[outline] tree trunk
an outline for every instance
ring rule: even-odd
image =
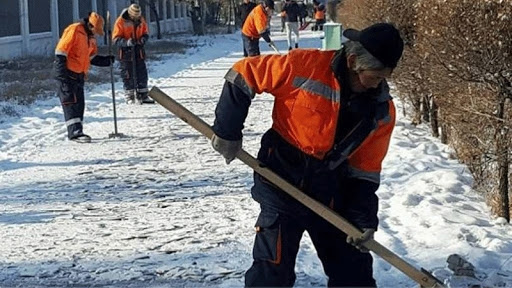
[[[509,133],[507,125],[504,121],[497,122],[496,138],[495,136],[496,144],[496,149],[498,169],[498,201],[499,205],[498,210],[498,216],[505,218],[510,223],[510,213],[508,189],[509,189],[509,167],[510,163],[509,158],[510,148],[508,145],[507,137]],[[506,95],[500,95],[498,106],[497,115],[498,119],[504,119]]]
[[[230,34],[232,33],[232,26],[233,16],[232,18],[233,12],[233,2],[234,1],[230,0],[229,1],[228,24],[227,24],[228,26],[227,33]]]
[[[328,0],[327,3],[327,13],[328,19],[332,21],[333,22],[337,22],[337,1],[335,0]]]
[[[207,6],[206,1],[199,1],[199,3],[201,11],[201,17],[200,30],[198,34],[200,35],[204,35],[206,30],[205,31],[206,17],[206,12],[208,7]]]
[[[424,122],[426,123],[430,121],[430,115],[431,111],[430,102],[431,96],[424,95],[421,100],[422,102],[422,117]]]
[[[156,20],[157,32],[157,39],[161,39],[162,38],[161,34],[161,30],[159,16],[156,5],[157,5],[155,1],[143,0],[138,4],[143,5],[147,4],[148,5]],[[151,19],[145,19],[148,20],[148,25]]]
[[[430,107],[430,120],[432,132],[432,135],[437,138],[439,138],[439,132],[438,107],[436,103],[435,99],[432,95],[431,99],[432,99]]]
[[[416,97],[416,98],[412,100],[415,102],[414,105],[414,112],[413,125],[418,125],[422,123],[422,117],[421,108],[422,98],[424,97]]]
[[[448,144],[449,140],[449,129],[447,125],[445,124],[441,124],[441,137],[440,139],[442,144]]]
[[[150,4],[151,11],[152,11],[156,20],[157,32],[157,39],[161,39],[162,38],[161,33],[161,29],[160,25],[159,14],[156,7],[155,3],[153,2],[154,3]]]

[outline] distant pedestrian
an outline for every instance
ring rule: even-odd
[[[307,19],[306,19],[308,15],[307,8],[303,1],[299,1],[297,2],[300,9],[299,17],[300,27],[302,27],[304,26]]]
[[[64,31],[55,49],[55,59],[54,66],[56,75],[54,76],[59,82],[59,89],[58,93],[63,110],[65,121],[67,128],[67,135],[70,140],[83,143],[87,143],[91,141],[91,137],[83,133],[83,121],[85,108],[84,87],[84,82],[91,64],[97,66],[108,66],[115,61],[113,56],[103,56],[97,55],[97,46],[95,35],[104,36],[104,18],[95,12],[91,12],[87,17],[76,23],[69,25]]]
[[[282,11],[286,14],[285,19],[285,24],[287,37],[287,41],[290,51],[293,47],[295,48],[299,48],[299,26],[298,22],[300,14],[300,8],[295,0],[287,0],[283,6]],[[294,46],[292,40],[292,31],[295,36],[295,41]]]
[[[139,103],[146,103],[151,104],[155,102],[148,96],[148,74],[145,61],[146,56],[144,47],[149,38],[149,33],[148,26],[141,12],[141,7],[137,4],[132,4],[127,8],[125,8],[115,22],[112,38],[113,42],[118,47],[121,72],[125,94],[126,103],[130,104]]]
[[[257,5],[249,14],[242,28],[242,38],[244,46],[244,55],[251,56],[255,56],[260,55],[259,40],[262,37],[272,48],[277,49],[274,44],[270,37],[270,32],[269,21],[271,16],[274,9],[274,0],[264,0],[261,4]]]
[[[202,27],[202,15],[200,6],[197,4],[195,4],[195,1],[191,1],[191,4],[189,12],[193,26],[193,35],[204,35],[204,33]]]
[[[281,32],[284,32],[285,30],[286,16],[286,12],[282,11],[279,14],[281,22]]]
[[[326,10],[325,9],[325,5],[321,3],[314,7],[314,11],[315,25],[314,25],[312,30],[314,31],[318,31],[318,30],[322,31],[323,30],[323,26],[325,23],[326,22],[325,17]]]

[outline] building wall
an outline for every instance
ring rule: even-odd
[[[85,17],[89,11],[95,11],[106,17],[106,10],[110,11],[112,25],[123,9],[130,5],[131,0],[2,0],[2,8],[0,12],[0,60],[7,60],[20,57],[35,56],[49,56],[53,54],[56,45],[63,31],[68,25]],[[158,10],[160,17],[160,26],[162,34],[192,31],[191,19],[187,16],[187,5],[185,1],[169,0],[158,0]],[[150,36],[156,36],[157,32],[155,19],[150,13],[150,7],[144,4],[143,11],[150,27]],[[98,40],[98,44],[106,44],[106,36]]]

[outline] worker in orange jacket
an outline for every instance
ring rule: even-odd
[[[234,65],[225,76],[226,81],[215,111],[214,134],[211,140],[213,148],[222,154],[229,165],[242,147],[242,129],[254,94],[268,93],[274,96],[272,126],[262,137],[258,158],[260,162],[306,194],[333,210],[363,231],[361,239],[349,237],[261,176],[255,173],[251,197],[260,204],[261,211],[256,222],[256,235],[253,250],[253,264],[245,275],[245,287],[292,287],[296,278],[294,267],[303,231],[308,232],[327,275],[329,287],[376,286],[372,269],[372,257],[362,244],[372,238],[378,226],[378,198],[375,192],[379,187],[382,162],[387,152],[395,120],[395,108],[385,79],[391,75],[401,57],[404,45],[398,30],[389,23],[377,23],[361,31],[349,29],[343,33],[349,40],[338,51],[306,50],[292,50],[286,55],[269,55],[245,58]]]
[[[118,54],[123,82],[126,103],[131,104],[137,103],[142,104],[142,103],[153,104],[154,102],[148,95],[148,73],[145,61],[145,51],[144,47],[149,38],[149,33],[148,26],[141,12],[141,7],[137,4],[131,4],[128,8],[124,9],[116,20],[114,26],[112,37],[112,41],[118,48]]]
[[[242,37],[244,49],[244,56],[255,56],[260,55],[259,40],[262,37],[273,49],[278,50],[270,37],[270,32],[269,21],[274,9],[274,0],[264,0],[261,4],[255,7],[249,14],[242,28]]]
[[[313,31],[318,31],[318,30],[322,31],[323,30],[323,26],[326,22],[325,16],[326,10],[325,6],[323,3],[319,3],[319,4],[314,6],[314,12],[315,24],[312,28]]]
[[[97,45],[95,35],[104,36],[104,18],[95,12],[91,12],[87,17],[76,23],[69,25],[64,31],[55,49],[55,57],[54,66],[56,75],[55,77],[59,82],[59,89],[58,93],[63,109],[69,139],[78,142],[91,142],[91,137],[83,133],[83,119],[85,107],[84,90],[84,81],[89,70],[90,64],[98,66],[108,66],[115,61],[113,56],[103,56],[97,55]]]

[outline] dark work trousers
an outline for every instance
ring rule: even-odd
[[[84,78],[83,74],[71,75],[69,79],[63,80],[59,80],[59,89],[58,93],[63,110],[69,139],[75,138],[83,134],[83,125],[82,125],[85,108],[84,89]]]
[[[146,65],[144,59],[138,59],[136,62],[136,73],[137,87],[134,87],[133,72],[133,62],[124,60],[120,62],[121,73],[123,80],[123,86],[125,91],[135,90],[136,88],[137,93],[147,93],[148,91],[147,85],[148,81],[148,75]]]
[[[346,234],[341,231],[296,200],[256,173],[251,191],[253,199],[260,203],[261,211],[256,223],[256,234],[253,250],[253,264],[245,275],[245,286],[250,287],[288,287],[293,286],[296,278],[294,270],[296,258],[303,233],[307,231],[311,238],[328,279],[328,287],[375,287],[372,266],[373,260],[371,254],[362,252],[346,242]],[[304,163],[304,154],[283,141],[277,141],[271,129],[262,137],[262,146],[258,154],[258,160],[293,185],[300,188],[304,193],[328,207],[352,223],[355,221],[349,212],[351,208],[347,199],[352,187],[346,187],[348,182],[343,177],[343,168],[332,170],[325,169],[325,163],[311,157]]]
[[[311,238],[328,279],[328,287],[376,287],[372,268],[373,260],[370,254],[361,252],[351,245],[346,243],[346,234],[335,227],[309,210],[305,210],[301,213],[292,213],[280,209],[275,206],[262,203],[260,214],[256,222],[256,235],[253,248],[253,264],[245,275],[245,287],[293,287],[296,278],[295,271],[295,262],[303,232],[307,231]],[[266,184],[262,182],[260,176],[255,176],[254,189],[265,189]]]
[[[148,94],[147,82],[148,84],[148,74],[145,61],[145,51],[144,47],[140,45],[136,45],[135,47],[125,47],[121,48],[120,53],[120,65],[121,73],[123,81],[123,86],[126,93],[132,93],[136,91],[137,93],[132,94],[133,96],[137,96],[137,94]],[[137,84],[134,88],[133,71],[133,56],[132,54],[135,49],[136,76]]]
[[[312,28],[313,31],[319,31],[317,30],[321,31],[323,30],[323,26],[326,22],[326,20],[324,19],[316,19],[315,25]]]
[[[250,56],[256,56],[260,55],[259,40],[259,38],[255,38],[249,37],[243,34],[242,33],[242,37],[244,49],[244,55],[245,57]]]

